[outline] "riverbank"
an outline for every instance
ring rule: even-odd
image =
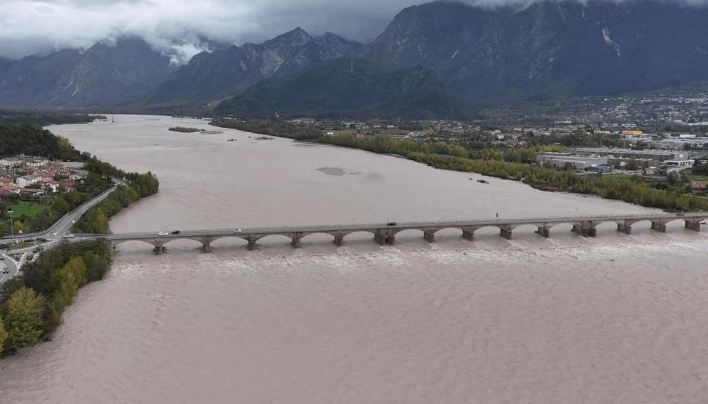
[[[508,153],[494,148],[478,150],[439,141],[435,143],[405,139],[401,140],[384,137],[371,137],[361,138],[349,133],[326,136],[312,128],[301,125],[292,125],[292,132],[288,132],[288,124],[280,123],[242,123],[231,120],[223,121],[214,120],[211,124],[218,126],[243,130],[256,130],[260,133],[270,135],[364,150],[380,154],[390,155],[394,154],[439,169],[467,172],[474,172],[488,176],[519,181],[541,190],[571,192],[581,194],[592,194],[608,199],[618,200],[646,207],[663,209],[669,211],[691,211],[708,210],[708,200],[688,194],[688,189],[681,183],[672,184],[668,181],[659,181],[651,182],[635,176],[630,182],[610,176],[590,175],[582,176],[575,174],[572,169],[560,170],[556,168],[531,164],[535,159],[535,153],[546,150],[542,147],[520,148],[512,149],[519,153]],[[518,156],[526,156],[527,163],[505,160],[507,155],[514,159]]]
[[[22,349],[36,345],[40,341],[50,340],[53,332],[60,324],[62,315],[66,307],[71,304],[79,289],[92,282],[101,280],[109,269],[112,258],[112,252],[103,241],[95,241],[63,243],[51,250],[43,252],[36,261],[24,263],[20,274],[14,278],[5,282],[0,290],[0,357],[12,355]],[[86,212],[78,222],[74,224],[72,231],[104,233],[109,232],[108,219],[142,198],[158,193],[159,183],[152,174],[125,173],[106,163],[101,162],[94,158],[85,163],[86,169],[94,176],[120,175],[127,184],[119,186],[112,194]]]

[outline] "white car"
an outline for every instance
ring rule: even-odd
[[[166,232],[162,231],[157,234],[160,236],[166,236],[169,234]]]
[[[242,231],[239,227],[238,229],[234,229],[233,232],[236,233],[241,233]]]

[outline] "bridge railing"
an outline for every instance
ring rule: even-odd
[[[692,212],[683,214],[663,213],[635,214],[591,215],[559,216],[533,217],[499,218],[455,220],[408,222],[398,222],[388,225],[392,222],[376,223],[328,224],[279,226],[273,227],[243,227],[241,232],[236,232],[234,228],[201,230],[187,230],[177,234],[160,235],[156,232],[139,232],[114,235],[119,237],[150,238],[156,238],[161,237],[172,238],[196,237],[217,235],[224,236],[229,235],[236,236],[240,234],[267,233],[275,234],[280,233],[305,232],[327,232],[340,230],[355,231],[364,231],[385,228],[422,228],[427,226],[436,227],[453,227],[481,225],[486,226],[493,226],[497,224],[534,224],[551,222],[560,223],[572,223],[580,221],[646,220],[659,219],[683,219],[695,217],[699,218],[708,217],[708,212]],[[94,235],[99,237],[108,235]]]

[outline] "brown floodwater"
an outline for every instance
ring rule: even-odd
[[[676,220],[664,234],[652,231],[647,221],[634,225],[632,235],[618,234],[613,223],[599,226],[597,238],[578,237],[565,225],[554,227],[548,240],[535,234],[532,225],[516,229],[512,240],[504,240],[493,228],[479,230],[471,242],[462,238],[459,230],[442,231],[430,245],[417,230],[399,234],[395,245],[379,246],[365,233],[353,234],[338,248],[329,236],[306,236],[300,249],[292,249],[284,236],[262,239],[256,251],[248,251],[243,240],[227,239],[214,242],[211,253],[202,254],[196,241],[174,241],[164,255],[153,255],[151,246],[137,241],[119,245],[107,279],[82,288],[52,339],[0,363],[0,395],[3,403],[469,403],[702,403],[708,392],[708,236],[687,230]],[[479,174],[438,170],[406,160],[347,149],[303,144],[284,139],[256,140],[259,135],[210,127],[203,120],[119,115],[111,122],[50,127],[54,133],[68,138],[78,148],[126,170],[157,174],[161,191],[122,212],[110,222],[113,232],[156,231],[303,224],[437,220],[476,218],[635,213],[649,209],[597,198],[538,191],[519,183],[488,177],[489,184],[478,183]],[[195,127],[222,133],[186,133],[167,131],[170,126]]]

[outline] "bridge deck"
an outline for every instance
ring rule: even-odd
[[[560,223],[573,224],[573,231],[584,236],[595,236],[595,228],[598,224],[606,222],[616,222],[618,231],[630,234],[632,224],[642,221],[651,221],[653,230],[666,231],[666,223],[676,220],[684,220],[686,228],[700,232],[700,221],[708,219],[708,211],[670,214],[607,215],[552,217],[506,218],[458,220],[452,221],[424,222],[349,224],[344,225],[334,224],[265,227],[195,230],[182,231],[177,234],[160,235],[159,232],[146,232],[98,235],[93,236],[110,241],[115,244],[132,240],[141,240],[154,245],[156,250],[164,250],[165,243],[177,239],[190,239],[200,241],[207,252],[211,242],[224,237],[234,237],[247,240],[250,248],[254,248],[256,240],[271,235],[281,235],[291,238],[293,246],[298,247],[302,237],[312,234],[321,233],[333,235],[337,244],[341,244],[343,237],[349,234],[362,231],[372,233],[375,239],[381,243],[394,241],[396,233],[406,230],[414,229],[422,231],[426,240],[433,242],[435,232],[443,229],[454,228],[463,230],[463,236],[471,239],[474,232],[479,229],[490,226],[499,228],[502,237],[511,238],[513,229],[523,225],[533,225],[538,227],[537,233],[549,237],[550,228]]]

